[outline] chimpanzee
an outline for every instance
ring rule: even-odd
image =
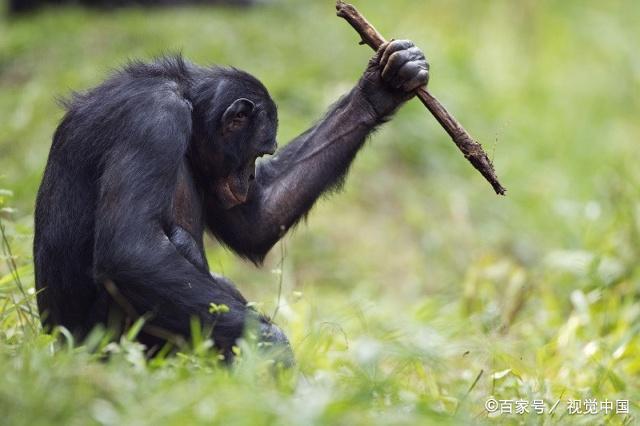
[[[67,112],[56,131],[36,203],[34,254],[38,306],[45,328],[60,324],[82,339],[96,324],[110,324],[113,312],[124,312],[123,317],[148,314],[148,326],[189,338],[192,317],[210,328],[215,345],[227,355],[249,318],[260,324],[259,336],[265,343],[288,346],[287,338],[270,320],[254,311],[231,282],[210,272],[202,243],[205,229],[241,256],[260,264],[271,247],[309,211],[319,196],[340,186],[350,164],[370,133],[428,81],[428,65],[422,52],[410,41],[398,40],[384,44],[371,60],[356,86],[336,103],[318,123],[276,152],[277,108],[264,85],[250,74],[233,68],[199,67],[178,56],[164,57],[151,63],[133,62],[96,87],[66,102]],[[138,339],[148,345],[158,345],[164,339],[145,328]],[[230,311],[210,313],[210,303],[227,306]],[[276,153],[271,157],[255,162],[260,157]]]

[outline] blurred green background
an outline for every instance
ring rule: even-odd
[[[264,82],[279,106],[281,145],[303,131],[356,82],[373,52],[357,44],[356,33],[334,14],[334,1],[274,0],[257,7],[242,9],[197,7],[100,11],[69,7],[44,9],[16,18],[0,17],[0,212],[5,234],[0,272],[0,408],[5,424],[406,424],[437,423],[626,424],[637,422],[640,405],[640,175],[638,145],[640,134],[640,3],[633,1],[357,1],[356,6],[387,37],[413,39],[425,52],[431,64],[430,89],[486,148],[508,193],[500,198],[463,158],[437,123],[417,101],[408,103],[393,120],[376,133],[356,160],[342,193],[320,202],[305,223],[274,249],[262,270],[242,261],[212,241],[207,249],[212,269],[228,276],[266,312],[271,314],[290,336],[299,364],[276,378],[268,373],[268,360],[246,348],[246,354],[234,369],[218,368],[199,344],[175,357],[147,361],[131,340],[105,346],[95,342],[70,349],[39,332],[34,312],[31,248],[34,200],[55,128],[63,113],[55,99],[99,84],[111,71],[132,58],[150,59],[165,52],[179,52],[196,63],[232,65],[251,72]],[[555,413],[488,415],[483,404],[490,397],[501,399],[545,400],[548,409],[561,398]],[[568,415],[567,399],[630,400],[630,414]]]

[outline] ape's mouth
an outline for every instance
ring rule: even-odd
[[[229,209],[241,204],[245,203],[247,199],[247,193],[239,193],[234,191],[231,184],[230,184],[229,180],[224,180],[218,187],[218,196],[222,204],[225,209]]]

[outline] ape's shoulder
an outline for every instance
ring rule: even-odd
[[[185,99],[185,95],[195,76],[199,73],[200,68],[183,59],[181,55],[173,55],[160,57],[150,62],[138,60],[131,60],[121,68],[116,70],[100,84],[86,91],[72,93],[70,97],[59,101],[71,116],[88,116],[95,117],[108,112],[118,111],[131,106],[138,107],[137,103],[141,102],[148,105],[150,101],[159,101],[168,95],[176,94],[168,98]]]
[[[81,155],[94,159],[96,153],[103,152],[110,147],[140,143],[151,140],[163,141],[168,134],[175,138],[176,146],[168,147],[172,153],[176,150],[183,151],[186,140],[190,139],[192,128],[192,105],[185,95],[185,82],[189,77],[189,65],[178,56],[164,58],[148,63],[138,61],[131,62],[121,69],[115,72],[101,84],[85,92],[75,94],[69,99],[62,102],[67,111],[56,131],[54,137],[52,152],[62,149],[70,156],[75,158]]]
[[[169,80],[181,83],[187,84],[203,70],[201,68],[184,59],[181,54],[161,56],[150,62],[138,60],[130,60],[120,71],[116,73],[116,77],[140,79],[156,78]]]

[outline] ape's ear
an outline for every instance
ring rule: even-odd
[[[244,127],[247,123],[251,114],[255,108],[255,104],[251,100],[244,98],[239,98],[230,105],[223,114],[222,119],[222,127],[224,133],[235,131]]]

